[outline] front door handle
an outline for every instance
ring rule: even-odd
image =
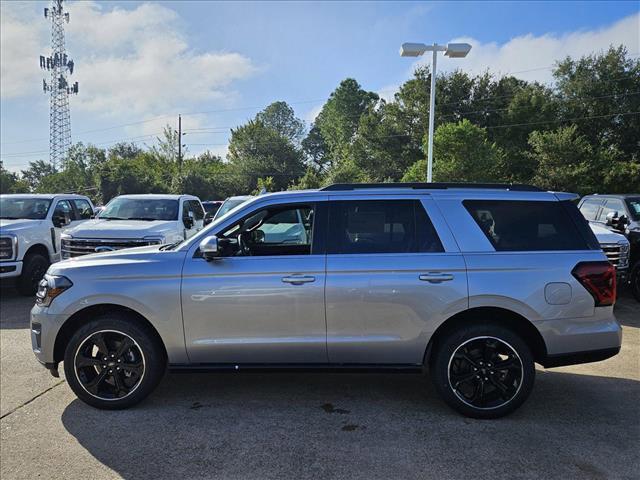
[[[454,277],[452,274],[444,273],[431,272],[429,273],[419,275],[419,280],[428,282],[433,283],[440,283],[446,281],[450,281],[454,279]]]
[[[306,283],[314,282],[315,281],[315,277],[313,276],[301,275],[294,275],[290,276],[282,277],[282,282],[287,283],[289,283],[295,285],[300,285]]]

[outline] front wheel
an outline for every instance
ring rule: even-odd
[[[42,280],[50,264],[48,259],[43,255],[36,253],[31,253],[24,260],[22,272],[17,281],[17,288],[19,293],[24,296],[32,296],[36,294],[39,282]]]
[[[436,389],[447,404],[464,415],[475,418],[499,418],[516,410],[528,397],[533,387],[535,375],[534,361],[530,350],[524,341],[514,332],[497,324],[482,324],[463,327],[453,331],[440,339],[435,349],[431,371],[432,379]]]
[[[161,379],[166,368],[166,360],[162,346],[154,333],[134,318],[117,312],[105,314],[87,323],[73,335],[65,350],[64,363],[65,376],[74,393],[87,404],[102,409],[122,409],[130,407],[145,399],[155,388]]]

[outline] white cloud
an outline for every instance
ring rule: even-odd
[[[227,105],[236,95],[232,88],[233,81],[250,77],[257,70],[249,58],[237,52],[195,50],[184,33],[181,19],[174,11],[159,4],[142,4],[132,9],[114,8],[93,2],[74,2],[66,5],[72,18],[66,29],[68,50],[77,65],[71,80],[80,83],[80,93],[73,101],[73,108],[109,117],[141,117],[158,115],[200,105],[205,102],[214,102],[218,105]],[[7,4],[2,1],[2,98],[31,95],[41,73],[38,69],[38,55],[47,53],[47,23],[31,4]]]
[[[552,71],[549,67],[559,60],[569,56],[576,58],[585,55],[606,51],[610,45],[617,46],[621,44],[627,47],[629,54],[640,54],[640,14],[634,14],[606,27],[597,30],[573,32],[559,35],[551,34],[536,36],[529,34],[516,37],[503,44],[493,42],[483,43],[472,38],[458,38],[450,40],[454,42],[460,41],[470,43],[473,47],[467,58],[461,59],[450,59],[441,55],[438,60],[438,71],[450,71],[458,68],[470,73],[477,74],[488,70],[496,74],[511,74],[525,80],[547,82],[552,81]]]
[[[0,2],[0,96],[4,99],[13,98],[32,93],[37,89],[39,79],[42,75],[39,68],[38,57],[46,53],[43,45],[46,40],[46,23],[43,18],[38,26],[36,22],[35,11],[30,4]]]

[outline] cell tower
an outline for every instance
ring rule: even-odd
[[[44,8],[44,17],[51,20],[51,53],[48,57],[40,56],[40,68],[51,72],[49,83],[43,79],[43,91],[50,94],[50,160],[53,167],[57,168],[66,155],[71,143],[69,100],[69,94],[78,94],[78,82],[70,84],[67,79],[67,74],[73,74],[74,68],[74,62],[67,55],[65,49],[64,22],[69,23],[69,13],[63,11],[62,0],[52,0],[51,8]]]

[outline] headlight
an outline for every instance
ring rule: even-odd
[[[67,277],[51,275],[46,274],[40,282],[36,296],[36,302],[38,305],[48,307],[55,298],[73,285],[73,284]]]
[[[166,240],[164,236],[158,235],[154,235],[156,236],[148,236],[143,238],[144,241],[148,242],[149,245],[166,243]]]
[[[16,256],[17,252],[17,237],[12,235],[13,236],[4,236],[0,238],[0,259],[5,261],[9,260],[13,260]]]

